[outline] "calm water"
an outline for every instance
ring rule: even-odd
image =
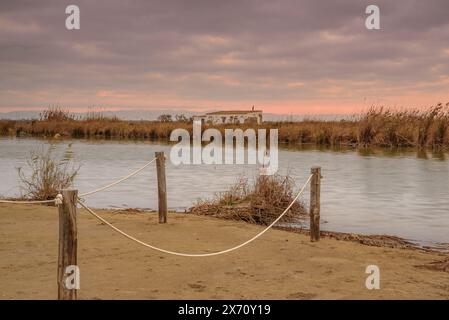
[[[397,235],[422,244],[449,243],[449,161],[444,154],[435,155],[427,153],[378,151],[372,152],[317,150],[284,150],[279,152],[280,174],[288,172],[296,179],[298,188],[306,180],[313,165],[320,165],[322,169],[322,229],[357,233]],[[73,158],[82,165],[76,184],[81,193],[107,184],[131,172],[153,158],[155,150],[169,152],[169,146],[146,142],[92,141],[75,140],[57,142],[54,146],[56,154],[62,155],[70,142]],[[254,177],[258,168],[253,165],[222,165],[214,166],[206,165],[174,166],[167,161],[168,205],[174,209],[187,208],[199,199],[213,197],[216,192],[224,191],[241,176]],[[149,167],[143,173],[107,191],[86,198],[89,206],[110,208],[121,207],[157,208],[156,174],[154,167]],[[0,140],[0,194],[4,196],[20,195],[16,168],[23,166],[31,151],[50,142],[34,139],[4,139]],[[307,202],[308,190],[303,199]]]

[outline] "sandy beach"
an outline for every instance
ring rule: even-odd
[[[172,256],[153,251],[128,240],[101,223],[83,210],[79,210],[78,229],[78,262],[81,274],[81,288],[78,294],[79,299],[449,299],[449,273],[417,267],[445,258],[442,254],[409,249],[399,249],[367,246],[352,242],[326,238],[316,243],[311,243],[307,235],[272,229],[250,245],[228,254],[204,258],[189,258]],[[57,299],[57,292],[58,216],[56,207],[25,205],[8,205],[0,204],[0,299]],[[116,211],[99,210],[102,216],[118,227],[145,242],[171,250],[193,253],[210,252],[226,249],[247,240],[264,228],[246,223],[182,214],[169,214],[167,225],[158,224],[156,214]],[[365,286],[366,277],[365,268],[373,264],[379,266],[381,274],[381,289],[368,291]]]

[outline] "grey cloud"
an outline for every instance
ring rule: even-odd
[[[180,97],[227,101],[255,98],[269,100],[295,99],[299,102],[328,97],[322,89],[329,83],[344,86],[362,96],[373,92],[372,84],[376,82],[375,92],[389,94],[395,89],[399,96],[403,90],[416,90],[416,82],[427,82],[434,85],[419,88],[420,92],[435,92],[446,88],[436,80],[448,75],[449,55],[449,4],[448,0],[362,1],[358,0],[330,1],[305,0],[215,1],[210,0],[148,1],[89,1],[85,0],[71,1],[19,1],[0,1],[0,25],[8,27],[0,29],[0,108],[15,106],[35,106],[32,97],[34,92],[50,92],[48,99],[54,99],[56,92],[84,95],[83,101],[100,90],[111,90],[161,94],[175,94]],[[70,4],[78,4],[81,10],[81,31],[70,32],[64,29],[64,8]],[[364,26],[364,8],[373,2],[381,8],[381,31],[367,31]],[[24,91],[19,98],[10,92]],[[304,83],[304,86],[288,86],[292,83]],[[328,98],[339,98],[330,93]]]

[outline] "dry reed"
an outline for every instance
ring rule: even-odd
[[[396,148],[403,147],[429,148],[435,150],[449,150],[449,103],[445,105],[441,104],[425,109],[397,110],[380,107],[372,108],[351,120],[330,121],[305,120],[298,122],[266,122],[259,126],[255,124],[229,125],[213,125],[223,133],[225,129],[238,127],[242,129],[253,128],[279,129],[279,142],[292,145],[301,145],[305,144],[329,146],[382,147]],[[77,119],[66,110],[57,108],[43,113],[40,120],[0,120],[0,135],[51,137],[56,135],[74,138],[105,138],[128,139],[169,140],[170,134],[174,129],[181,128],[185,129],[192,134],[192,121],[183,116],[175,117],[175,122],[166,116],[162,117],[157,121],[127,121],[102,116],[101,113],[93,113],[82,119]],[[210,126],[204,125],[203,131]]]
[[[274,176],[259,176],[251,182],[245,178],[240,179],[225,192],[219,193],[212,199],[199,201],[196,205],[189,209],[189,213],[200,215],[207,215],[225,219],[240,220],[252,223],[267,225],[276,219],[288,206],[294,199],[292,179],[288,176],[272,175]],[[294,220],[305,214],[304,206],[300,202],[296,201],[291,208],[281,220],[285,222]]]
[[[22,194],[22,199],[35,200],[53,200],[60,190],[65,189],[71,186],[79,170],[79,166],[76,166],[71,158],[70,145],[61,159],[57,159],[53,156],[51,147],[46,150],[41,148],[36,151],[31,152],[30,157],[27,161],[27,171],[22,168],[18,168],[18,172]]]

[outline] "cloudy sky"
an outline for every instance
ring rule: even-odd
[[[177,0],[106,0],[73,0],[69,1],[53,0],[0,0],[0,111],[41,109],[56,104],[83,111],[91,105],[107,109],[183,109],[197,111],[216,109],[244,109],[253,106],[273,113],[341,113],[356,112],[371,105],[386,105],[394,107],[418,107],[449,101],[449,0],[420,0],[386,1],[342,0],[338,1],[316,0],[249,0]],[[81,30],[68,31],[65,27],[65,7],[71,4],[79,5],[81,13]],[[365,25],[365,9],[370,3],[380,6],[381,30],[366,30]]]

